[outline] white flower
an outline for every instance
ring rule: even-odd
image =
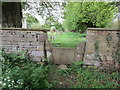
[[[8,80],[6,79],[5,77],[4,81]]]
[[[10,81],[9,79],[8,82]]]
[[[7,83],[3,83],[4,87],[6,84]]]
[[[20,80],[18,80],[17,83],[20,83]]]
[[[11,85],[8,85],[9,88]]]
[[[14,81],[11,82],[14,83]]]
[[[61,84],[62,84],[62,82],[58,82]]]
[[[2,84],[2,81],[0,81],[0,84]]]
[[[10,77],[7,77],[8,80]]]

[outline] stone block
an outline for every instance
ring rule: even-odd
[[[102,62],[98,61],[97,61],[89,59],[90,60],[84,60],[84,64],[87,65],[91,65],[100,66],[100,63]]]
[[[42,51],[32,51],[30,55],[35,56],[35,57],[38,56],[44,56],[44,52]]]
[[[38,51],[43,51],[44,49],[44,45],[38,45],[37,48]]]
[[[52,50],[52,52],[53,60],[54,64],[70,64],[75,61],[75,52],[76,52],[74,48],[60,48],[56,47],[58,48],[54,47]]]
[[[43,57],[37,57],[39,56],[35,57],[31,57],[31,58],[33,61],[37,61],[40,62]]]
[[[45,35],[43,34],[44,35],[39,35],[38,37],[38,41],[41,42],[45,41],[47,39]]]

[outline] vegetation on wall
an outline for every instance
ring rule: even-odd
[[[99,40],[96,40],[94,44],[94,51],[95,49],[94,59],[97,61],[102,61],[101,58],[100,54],[99,53]]]

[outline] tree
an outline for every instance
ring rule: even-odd
[[[57,30],[62,31],[64,31],[64,29],[62,25],[62,24],[57,21],[54,22],[54,26]]]
[[[22,13],[21,9],[22,11],[21,4],[20,2],[2,2],[2,27],[17,27],[15,28],[20,27],[18,28],[22,27]]]
[[[46,23],[42,25],[42,28],[48,29],[52,29],[50,28],[54,27],[54,29],[61,31],[63,30],[62,24],[58,22],[59,21],[53,18],[55,17],[50,16],[49,18],[48,16],[45,22]]]
[[[118,19],[118,27],[120,30],[120,0],[117,4],[118,8],[118,14],[119,12]]]
[[[63,24],[63,26],[65,29],[72,30],[81,31],[85,31],[87,27],[102,27],[102,28],[106,26],[112,19],[114,15],[117,10],[114,4],[109,3],[105,2],[78,2],[80,3],[74,2],[69,2],[66,7],[65,9],[66,11],[65,16],[65,20]]]
[[[42,27],[46,29],[49,29],[53,26],[54,22],[53,24],[54,20],[53,16],[50,16],[46,18],[45,23]]]
[[[31,28],[32,26],[39,23],[39,21],[34,17],[27,13],[23,19],[26,19],[27,24],[27,28]]]
[[[63,17],[63,14],[62,16],[63,10],[64,5],[65,7],[65,3],[57,2],[41,2],[38,0],[35,1],[37,2],[31,2],[23,3],[22,7],[23,5],[23,12],[24,12],[28,11],[26,12],[32,15],[33,16],[37,16],[35,15],[39,16],[40,19],[38,19],[43,21],[44,19],[44,24],[43,22],[39,22],[44,26],[41,27],[48,29],[50,29],[53,25],[54,27],[54,22],[55,24],[58,20],[58,23],[60,23],[59,20],[61,19],[62,21]]]

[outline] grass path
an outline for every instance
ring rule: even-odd
[[[56,35],[54,34],[56,38],[54,38],[56,39],[52,41],[53,46],[58,47],[75,47],[79,44],[78,43],[85,41],[85,38],[86,34],[83,34],[71,32],[66,32],[61,35],[60,33],[56,33]]]

